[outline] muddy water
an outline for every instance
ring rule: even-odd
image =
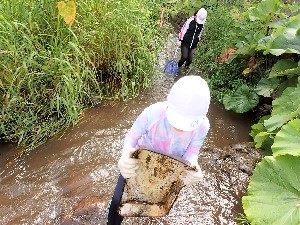
[[[87,110],[78,125],[67,130],[37,149],[17,159],[11,154],[16,150],[14,145],[0,144],[0,224],[4,225],[29,224],[106,224],[109,203],[118,177],[117,163],[125,134],[139,113],[147,106],[155,102],[164,100],[171,86],[177,78],[162,75],[156,82],[153,88],[147,90],[136,99],[125,103],[116,103],[112,105],[101,106]],[[245,192],[246,184],[253,168],[260,156],[253,149],[236,144],[249,141],[250,120],[225,110],[218,104],[213,101],[208,114],[211,124],[211,129],[199,158],[205,174],[205,182],[183,189],[168,216],[161,218],[125,218],[122,224],[236,224],[236,215],[242,211],[240,199]],[[223,148],[230,145],[234,147],[228,148]]]

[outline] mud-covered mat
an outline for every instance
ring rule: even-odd
[[[124,191],[122,197],[119,211],[122,216],[147,216],[152,217],[163,216],[168,214],[180,191],[184,186],[179,177],[182,172],[186,169],[194,169],[189,166],[189,162],[183,160],[179,158],[165,155],[144,149],[135,150],[133,157],[139,159],[139,166],[136,177],[125,179]]]

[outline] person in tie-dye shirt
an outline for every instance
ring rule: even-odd
[[[209,121],[206,116],[210,102],[210,92],[206,81],[199,76],[190,75],[179,79],[172,87],[168,96],[167,101],[155,103],[146,108],[138,117],[125,137],[122,155],[118,163],[119,168],[124,178],[134,177],[138,168],[137,160],[129,157],[137,149],[141,147],[158,152],[183,158],[191,163],[191,166],[195,166],[198,170],[194,171],[186,170],[181,177],[185,185],[190,185],[199,182],[203,177],[202,171],[198,163],[198,155],[201,147],[206,137],[210,127]]]

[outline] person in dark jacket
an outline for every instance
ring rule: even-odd
[[[197,46],[201,37],[201,36],[207,16],[207,12],[204,8],[200,8],[198,12],[193,16],[188,19],[187,20],[184,24],[179,34],[179,41],[181,41],[181,57],[179,61],[178,62],[178,66],[181,67],[185,62],[185,67],[188,68],[191,63]]]

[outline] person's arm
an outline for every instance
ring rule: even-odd
[[[202,136],[197,138],[193,138],[192,141],[188,147],[184,155],[183,154],[183,159],[184,159],[190,162],[192,166],[198,164],[198,158],[199,152],[205,140],[206,136],[206,134],[205,134]]]
[[[138,143],[138,140],[147,132],[148,120],[147,111],[145,110],[137,117],[136,121],[133,124],[131,128],[127,133],[124,140],[124,144],[123,151],[125,150],[126,151],[133,149],[135,149]]]
[[[118,162],[118,166],[122,175],[124,178],[128,178],[136,176],[136,171],[138,168],[138,159],[135,159],[131,157],[133,152],[136,150],[136,147],[139,139],[146,133],[147,127],[147,114],[144,110],[138,117],[126,135],[125,139],[124,140],[124,144],[121,157]]]
[[[188,160],[191,164],[192,167],[195,167],[195,170],[185,170],[181,175],[181,179],[185,185],[192,185],[199,182],[203,180],[204,176],[202,172],[201,166],[198,163],[198,155],[201,147],[207,135],[209,128],[209,123],[208,119],[205,119],[204,123],[205,123],[201,130],[201,134],[199,137],[198,135],[193,137],[191,142],[188,148],[183,157],[184,159]]]
[[[208,119],[207,118],[202,122],[204,123],[201,129],[201,134],[196,134],[192,139],[188,147],[183,156],[183,160],[184,159],[188,161],[193,165],[197,165],[198,163],[198,158],[199,152],[206,138],[210,127]]]

